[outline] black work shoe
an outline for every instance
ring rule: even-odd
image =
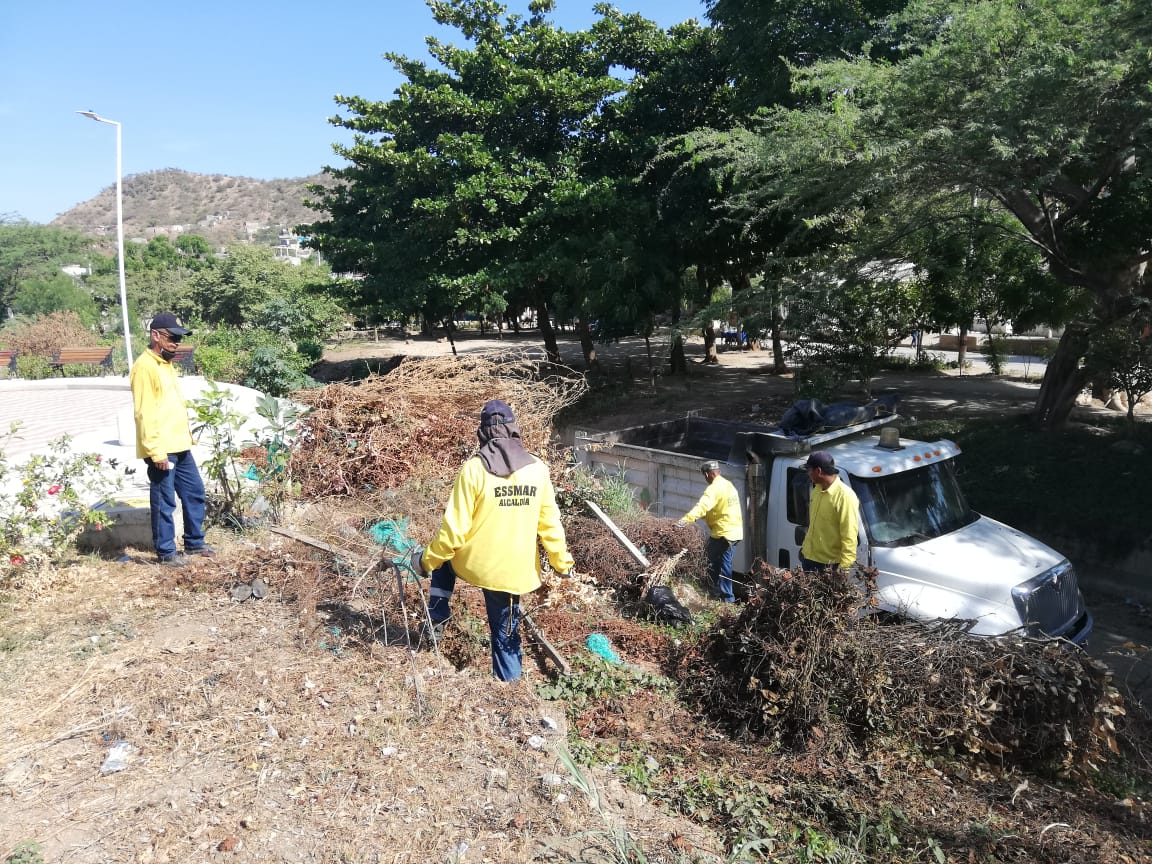
[[[178,553],[173,555],[159,558],[158,562],[161,566],[166,567],[181,568],[186,566],[188,562],[185,556]]]
[[[204,557],[213,558],[217,557],[217,551],[212,547],[207,545],[189,549],[185,547],[184,554],[189,556],[194,555]]]
[[[439,622],[433,622],[429,627],[429,622],[425,621],[421,624],[420,631],[420,647],[430,650],[438,646],[444,637],[447,624],[447,619]]]

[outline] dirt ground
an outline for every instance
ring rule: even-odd
[[[535,687],[548,680],[544,666],[529,665],[520,685],[496,687],[479,660],[458,670],[437,653],[408,651],[415,630],[380,598],[392,589],[349,562],[337,563],[362,604],[336,608],[306,600],[331,557],[272,534],[239,539],[213,533],[222,556],[174,577],[135,549],[126,563],[83,558],[54,581],[30,584],[0,607],[0,857],[33,840],[52,862],[407,862],[632,861],[671,862],[735,860],[718,834],[695,816],[656,806],[622,779],[637,768],[574,769],[564,761],[567,722],[562,704],[540,700]],[[1023,785],[1010,773],[978,770],[964,780],[944,773],[927,760],[915,765],[811,765],[808,778],[791,788],[766,766],[762,784],[784,813],[789,800],[834,794],[861,808],[882,799],[924,826],[946,816],[963,828],[946,860],[958,862],[1067,861],[1119,864],[1152,860],[1143,801],[1128,799],[1099,803],[1046,781]],[[578,421],[597,429],[674,416],[691,407],[718,416],[771,418],[789,400],[790,381],[765,372],[768,352],[725,352],[718,367],[694,363],[686,381],[655,378],[625,399],[606,386],[597,412]],[[670,766],[735,765],[755,755],[709,731],[697,753],[687,743],[692,720],[660,700],[639,698],[618,706],[607,738],[627,746],[654,775]],[[890,376],[880,386],[904,388],[906,414],[1025,411],[1036,384],[942,375],[927,379]],[[1116,643],[1152,644],[1152,620],[1142,607],[1116,598],[1098,607],[1090,596],[1100,630],[1116,633]],[[394,340],[336,348],[324,358],[332,365],[445,353],[445,341]],[[649,379],[644,343],[631,340],[602,351],[619,377]],[[238,604],[227,593],[268,561],[270,597]],[[603,620],[594,585],[573,585],[566,606],[585,609],[589,623]],[[121,740],[131,746],[123,771],[101,771],[110,750]],[[621,629],[613,635],[643,666],[646,649],[637,635]],[[459,350],[492,350],[527,340],[464,339]],[[1140,650],[1123,649],[1129,657],[1121,677],[1145,680]],[[907,769],[914,795],[898,790],[890,774]],[[314,532],[320,518],[304,512],[295,528]],[[564,360],[579,366],[578,345],[564,342]],[[688,359],[700,360],[702,342],[690,340]],[[580,644],[562,641],[561,651],[576,652]]]

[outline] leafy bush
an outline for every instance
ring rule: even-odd
[[[238,382],[244,379],[245,375],[244,358],[235,351],[223,346],[213,345],[201,345],[196,348],[195,356],[197,365],[204,375],[213,380],[233,382]]]
[[[316,339],[306,338],[298,340],[297,345],[297,351],[312,363],[317,362],[322,359],[324,347],[323,342]]]
[[[293,344],[285,336],[266,330],[223,327],[200,336],[196,357],[206,376],[212,379],[242,384],[278,396],[309,386],[315,383],[305,374],[312,362],[307,356],[295,350]]]
[[[793,381],[795,398],[818,399],[831,402],[847,381],[849,373],[842,367],[831,363],[818,365],[806,363],[795,371]]]
[[[301,367],[306,360],[302,355],[284,346],[276,345],[261,345],[253,351],[249,360],[247,376],[244,383],[248,386],[275,396],[280,396],[292,391],[305,388],[313,384],[313,380],[307,376]]]
[[[96,334],[85,326],[74,311],[59,311],[34,319],[17,319],[3,329],[3,340],[8,348],[23,354],[31,354],[46,357],[51,356],[63,348],[74,347],[91,347],[100,345],[100,340]]]
[[[11,465],[3,449],[18,433],[20,424],[14,424],[11,430],[0,438],[0,500],[0,584],[11,581],[12,575],[26,568],[56,562],[71,548],[76,538],[87,526],[104,527],[110,519],[104,511],[93,509],[86,501],[102,499],[118,487],[119,479],[105,468],[99,455],[90,453],[73,453],[67,437],[51,442],[49,454],[35,454],[18,465]]]
[[[1003,336],[990,335],[986,341],[982,350],[985,360],[993,374],[999,375],[1003,373],[1008,344]]]
[[[18,377],[28,380],[39,380],[49,377],[51,371],[49,358],[30,354],[19,354],[16,359],[16,373]]]

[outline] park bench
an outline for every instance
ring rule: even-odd
[[[112,347],[96,347],[94,348],[72,348],[62,349],[52,357],[49,364],[51,371],[63,375],[65,365],[87,365],[102,368],[102,373],[112,371]]]
[[[0,351],[0,369],[7,368],[7,377],[15,377],[17,373],[16,357],[18,352],[5,349]]]
[[[196,374],[196,368],[194,360],[195,346],[183,346],[177,348],[171,361],[174,365],[178,365],[188,374]]]

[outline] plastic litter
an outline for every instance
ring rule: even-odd
[[[689,610],[679,602],[671,588],[664,586],[655,586],[649,590],[644,600],[652,608],[652,613],[656,620],[666,622],[676,627],[680,627],[691,624],[693,619]]]
[[[586,647],[591,651],[611,663],[618,664],[621,662],[620,658],[611,647],[611,644],[607,637],[602,634],[590,634],[586,640]]]
[[[421,546],[408,532],[408,518],[398,520],[383,520],[369,527],[367,531],[375,543],[392,551],[391,559],[395,562],[395,566],[401,569],[411,581],[415,581],[425,575],[411,565],[411,555]]]
[[[125,770],[129,765],[137,752],[136,748],[127,741],[118,741],[110,747],[105,759],[100,769],[101,775],[107,775]]]

